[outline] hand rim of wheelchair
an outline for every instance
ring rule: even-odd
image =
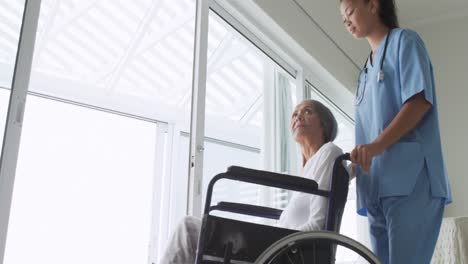
[[[330,244],[334,244],[342,246],[351,250],[355,252],[359,255],[364,258],[368,261],[373,264],[382,264],[378,258],[366,247],[357,241],[343,235],[334,232],[326,231],[309,231],[305,232],[300,232],[294,233],[283,238],[279,240],[266,249],[256,260],[254,263],[257,264],[262,264],[269,263],[266,261],[271,261],[271,258],[280,251],[285,250],[293,246],[299,242],[309,240],[327,240]]]

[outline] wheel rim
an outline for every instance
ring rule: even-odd
[[[306,232],[302,232],[294,233],[283,238],[273,244],[269,247],[259,256],[255,262],[255,264],[263,264],[270,260],[273,255],[280,250],[291,247],[299,242],[309,240],[327,240],[330,244],[330,245],[334,244],[342,246],[352,250],[368,261],[373,264],[382,264],[378,258],[366,247],[357,241],[345,236],[341,235],[337,233],[325,231],[310,231]]]

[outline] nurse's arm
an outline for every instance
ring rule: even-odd
[[[430,109],[433,105],[426,100],[423,92],[421,92],[408,99],[395,117],[391,122],[383,131],[377,138],[374,143],[378,145],[380,150],[379,154],[399,140],[410,131],[415,128],[420,121]]]
[[[423,92],[421,92],[408,99],[395,117],[391,122],[376,139],[373,143],[365,145],[360,145],[356,146],[351,153],[351,159],[353,163],[356,163],[362,167],[364,171],[369,172],[372,160],[376,156],[395,143],[410,131],[416,127],[419,122],[430,109],[432,106],[425,98]]]

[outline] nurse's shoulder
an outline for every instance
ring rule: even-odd
[[[425,45],[424,42],[420,36],[416,31],[410,29],[402,28],[396,28],[398,29],[394,29],[395,33],[397,36],[399,44],[400,47],[411,46],[415,45],[425,49]]]

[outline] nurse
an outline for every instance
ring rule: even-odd
[[[410,263],[420,264],[430,262],[439,232],[445,205],[451,202],[451,194],[443,158],[441,146],[433,70],[429,56],[422,40],[416,32],[398,27],[395,4],[393,0],[340,0],[340,9],[346,29],[357,39],[366,38],[370,46],[371,51],[360,74],[355,100],[356,110],[355,120],[356,138],[356,145],[351,154],[352,161],[356,164],[358,213],[368,216],[373,251],[385,263],[399,264]]]

